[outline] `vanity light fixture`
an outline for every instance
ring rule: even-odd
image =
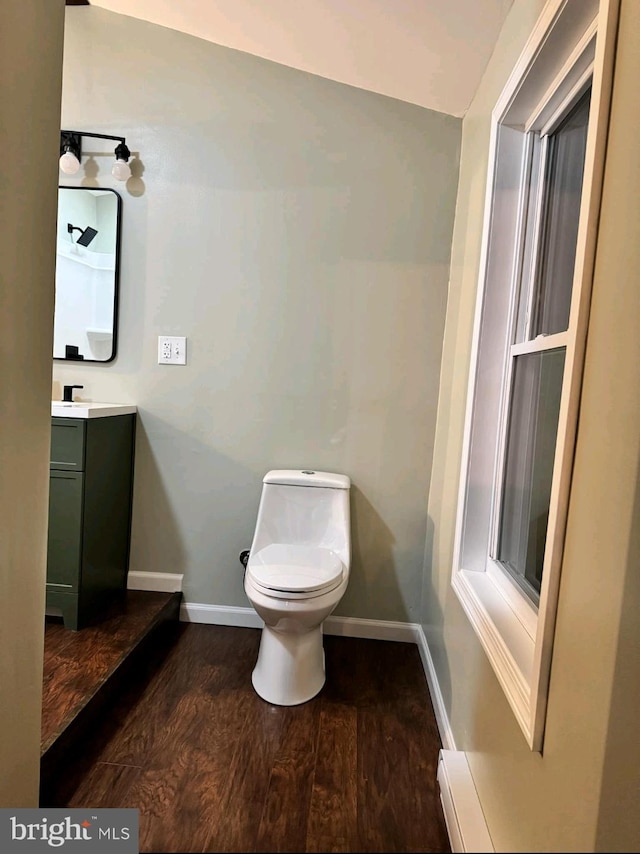
[[[116,161],[112,169],[112,176],[120,181],[126,181],[131,175],[131,170],[128,161],[131,154],[124,137],[71,130],[62,130],[60,141],[60,159],[59,163],[61,171],[67,174],[74,174],[79,170],[82,148],[81,141],[82,137],[114,140],[119,142],[114,152]]]
[[[61,154],[59,164],[60,170],[66,174],[76,174],[80,167],[81,145],[81,140],[80,135],[74,132],[66,131],[61,131],[60,152]]]
[[[115,150],[116,162],[112,168],[112,174],[117,180],[126,181],[131,175],[131,170],[128,161],[130,156],[130,151],[126,145],[125,140],[123,138]]]

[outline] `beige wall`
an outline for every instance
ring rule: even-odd
[[[134,402],[139,408],[131,570],[184,573],[187,602],[248,607],[238,553],[251,545],[263,475],[271,468],[310,467],[347,473],[353,479],[353,567],[350,585],[337,613],[360,617],[417,621],[419,614],[422,566],[460,141],[460,120],[307,74],[173,31],[91,6],[67,9],[62,126],[122,135],[140,157],[127,187],[110,179],[111,157],[96,157],[98,183],[123,192],[122,285],[119,356],[108,366],[55,363],[54,390],[59,397],[63,383],[81,383],[87,399]],[[157,365],[157,334],[187,335],[187,367]],[[86,150],[104,150],[88,139]]]
[[[573,483],[570,503],[543,755],[530,752],[479,643],[449,586],[471,334],[477,278],[487,162],[490,112],[543,4],[533,0],[516,0],[480,89],[463,126],[461,171],[452,254],[453,258],[429,513],[435,535],[427,543],[423,616],[457,749],[466,749],[479,795],[496,851],[637,851],[640,840],[637,812],[639,769],[635,713],[640,702],[637,673],[640,621],[630,615],[637,603],[639,554],[637,485],[640,458],[639,307],[638,270],[640,266],[637,135],[640,117],[637,95],[640,48],[640,14],[635,0],[623,0],[610,136]]]
[[[640,159],[638,153],[640,54],[640,5],[634,0],[622,0],[611,119],[592,306],[576,462],[563,579],[563,601],[571,604],[560,611],[559,633],[564,654],[560,662],[563,674],[572,673],[571,682],[579,700],[590,704],[597,691],[611,685],[604,748],[605,753],[595,846],[595,851],[640,851],[640,739],[637,732],[640,703],[640,621],[637,608],[640,601],[640,293]],[[576,673],[570,651],[574,635],[587,641]]]
[[[61,0],[4,0],[0,8],[0,148],[3,152],[0,186],[0,411],[2,420],[0,454],[0,658],[0,807],[38,806],[47,508],[49,471],[51,355],[53,318],[56,194],[64,4]]]

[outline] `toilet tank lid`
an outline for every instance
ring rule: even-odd
[[[306,469],[304,470],[273,470],[268,472],[263,479],[263,483],[270,484],[280,484],[310,487],[321,487],[339,489],[349,489],[351,484],[350,478],[345,475],[334,473]]]

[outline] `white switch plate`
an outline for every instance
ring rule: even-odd
[[[158,364],[165,364],[186,365],[186,337],[168,336],[158,336]]]

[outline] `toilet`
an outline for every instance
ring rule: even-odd
[[[318,694],[325,682],[325,664],[321,625],[337,606],[348,585],[351,557],[350,516],[350,478],[341,474],[308,470],[271,470],[264,477],[255,530],[245,573],[244,588],[251,605],[264,622],[257,661],[252,674],[252,684],[258,695],[271,704],[289,706],[304,703]]]

